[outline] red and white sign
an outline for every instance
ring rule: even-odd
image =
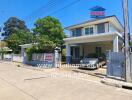
[[[105,14],[105,12],[103,11],[93,11],[92,13],[91,11],[91,16],[104,16]]]
[[[107,10],[100,6],[96,6],[90,9],[91,13],[90,11],[91,18],[101,18],[105,17],[105,10]]]
[[[49,62],[53,62],[53,58],[54,58],[52,53],[45,53],[45,61]]]

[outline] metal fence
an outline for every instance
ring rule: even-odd
[[[40,53],[38,54],[32,54],[32,60],[35,61],[46,61],[53,62],[54,58],[54,54],[52,53]]]
[[[107,76],[110,77],[118,78],[123,79],[125,78],[125,58],[124,53],[120,52],[108,52],[107,57],[107,68],[108,66],[107,71]]]
[[[61,56],[58,52],[58,51],[54,53],[36,53],[32,54],[32,60],[31,61],[27,60],[23,63],[35,66],[39,66],[40,68],[40,66],[45,68],[46,66],[46,68],[53,67],[60,67],[61,65]]]

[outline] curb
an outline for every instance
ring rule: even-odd
[[[101,83],[112,86],[120,88],[123,88],[132,90],[132,83],[128,83],[126,82],[113,79],[107,78],[105,78],[101,80]]]
[[[115,82],[111,82],[105,79],[103,79],[102,78],[101,83],[112,86],[122,88],[122,84],[121,86],[120,84]]]

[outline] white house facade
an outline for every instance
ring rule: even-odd
[[[66,29],[70,31],[71,35],[70,37],[64,39],[66,47],[66,53],[67,63],[76,62],[78,62],[81,58],[86,56],[90,54],[98,54],[99,56],[104,55],[105,55],[107,51],[109,51],[118,52],[122,50],[123,40],[123,27],[119,21],[116,16],[110,16],[100,19],[96,19],[88,21],[75,25],[67,27]]]

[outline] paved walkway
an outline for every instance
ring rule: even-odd
[[[64,71],[57,69],[56,69],[34,70],[29,68],[18,67],[16,64],[8,62],[0,62],[0,100],[132,100],[132,91],[113,87],[102,84],[97,80],[95,80],[93,76],[88,75],[81,73],[83,74],[68,71]]]

